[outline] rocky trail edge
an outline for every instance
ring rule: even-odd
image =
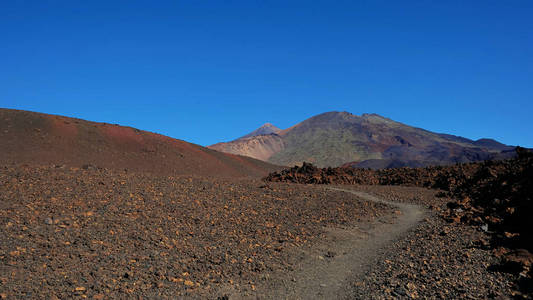
[[[319,244],[307,249],[298,249],[294,255],[300,260],[293,271],[283,275],[269,278],[257,290],[256,298],[265,299],[336,299],[349,298],[352,293],[353,285],[353,279],[364,274],[381,254],[381,250],[394,241],[400,238],[411,229],[415,227],[428,213],[424,207],[417,205],[387,201],[368,193],[332,187],[326,189],[355,194],[361,200],[388,205],[396,209],[392,214],[382,217],[372,222],[361,223],[355,227],[343,228],[328,228],[325,237]],[[244,298],[248,297],[229,292],[228,299]]]

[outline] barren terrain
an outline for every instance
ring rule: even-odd
[[[471,296],[470,292],[475,291],[476,297],[496,297],[503,294],[509,296],[507,287],[512,286],[512,296],[531,298],[533,294],[533,247],[531,214],[533,210],[533,152],[517,146],[515,158],[508,160],[454,165],[445,167],[403,168],[380,170],[345,168],[317,168],[309,164],[270,174],[266,181],[324,184],[347,184],[357,190],[378,188],[358,184],[381,185],[380,197],[402,199],[395,196],[397,190],[389,185],[402,185],[409,189],[417,189],[412,186],[438,188],[444,189],[436,192],[435,196],[447,202],[445,206],[438,205],[439,201],[435,199],[429,202],[431,208],[436,211],[437,217],[428,220],[416,237],[422,237],[410,242],[404,241],[403,251],[398,252],[401,258],[398,262],[403,265],[399,271],[411,268],[412,276],[400,272],[404,278],[412,279],[429,272],[421,270],[419,263],[412,261],[413,253],[424,258],[424,265],[432,270],[431,274],[443,274],[435,277],[436,281],[426,278],[423,282],[425,296],[436,294],[436,290],[444,281],[448,291],[453,284],[465,287],[455,292],[456,297]],[[480,263],[484,268],[477,267],[473,277],[471,270],[464,270],[464,281],[455,281],[454,270],[460,270],[473,263]],[[411,247],[406,245],[416,245],[416,249],[436,247],[435,251],[410,251]],[[425,203],[419,196],[407,199],[407,203]],[[406,294],[401,282],[394,281],[394,285],[401,285],[401,292],[389,293],[396,296]],[[480,281],[480,277],[490,279],[492,275],[501,279]],[[375,276],[372,285],[379,284],[380,280]],[[489,252],[469,250],[474,248],[488,250]],[[438,237],[434,234],[444,227]],[[445,222],[455,225],[443,227]],[[453,228],[453,239],[448,239]],[[480,288],[492,293],[479,292]],[[434,256],[442,258],[435,262]],[[414,290],[412,282],[409,289]],[[474,257],[471,252],[478,253]],[[386,272],[391,271],[390,265]]]
[[[444,208],[447,199],[435,197],[436,190],[400,187],[362,186],[330,187],[279,183],[267,183],[254,179],[220,179],[192,176],[157,176],[109,169],[27,166],[2,166],[0,176],[0,227],[2,231],[0,255],[0,295],[4,298],[77,298],[88,297],[98,299],[123,297],[168,298],[291,298],[376,298],[421,296],[451,298],[467,296],[479,298],[516,294],[509,274],[487,271],[494,258],[490,251],[477,246],[488,238],[483,232],[444,224],[441,218],[432,213],[436,207]],[[463,281],[466,273],[470,281]]]
[[[0,175],[0,227],[2,231],[0,257],[0,294],[8,298],[25,298],[90,296],[123,297],[130,294],[144,297],[215,296],[221,286],[229,285],[244,293],[253,291],[266,274],[286,271],[292,268],[289,254],[292,250],[317,241],[325,232],[325,226],[351,226],[363,220],[371,220],[390,211],[385,205],[359,201],[356,196],[336,191],[327,191],[320,187],[283,184],[266,184],[257,180],[230,180],[196,177],[162,177],[101,169],[58,168],[54,166],[34,167],[13,167],[3,166]]]
[[[264,181],[259,178],[281,167],[250,158],[222,153],[182,141],[132,128],[22,111],[0,109],[0,299],[142,298],[155,299],[195,298],[221,299],[400,298],[490,298],[531,297],[531,198],[533,155],[521,150],[515,160],[419,169],[406,168],[378,171],[345,168],[319,169],[308,164],[269,175]]]

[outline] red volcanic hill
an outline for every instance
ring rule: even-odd
[[[90,165],[97,167],[161,174],[192,175],[224,177],[260,177],[280,168],[275,165],[247,157],[223,153],[173,138],[129,127],[93,122],[61,116],[9,109],[0,109],[0,164],[22,164],[41,165],[52,164],[79,167]]]

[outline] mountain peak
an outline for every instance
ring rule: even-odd
[[[257,129],[246,135],[238,139],[243,139],[252,137],[260,135],[263,135],[276,134],[282,130],[272,124],[267,122]]]
[[[375,113],[365,113],[357,115],[346,111],[329,111],[309,118],[285,130],[281,131],[268,122],[258,129],[238,140],[222,144],[217,144],[213,149],[230,153],[246,155],[281,165],[289,165],[300,164],[304,161],[313,163],[320,167],[337,166],[356,160],[363,167],[418,166],[436,164],[449,164],[482,160],[505,156],[502,151],[513,148],[489,139],[474,141],[465,138],[436,133],[404,124]]]
[[[277,127],[272,124],[268,122],[264,124],[259,128],[276,128],[277,130]]]
[[[318,115],[314,117],[319,117],[338,118],[336,117],[345,118],[366,119],[366,120],[373,119],[389,120],[390,121],[391,120],[387,118],[375,113],[363,113],[360,115],[353,114],[349,112],[345,111],[329,111],[331,112],[326,112]]]

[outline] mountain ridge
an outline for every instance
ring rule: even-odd
[[[284,146],[275,149],[269,148],[268,155],[256,156],[255,151],[262,153],[266,151],[260,147],[259,139],[266,139],[252,136],[245,139],[238,139],[230,142],[214,144],[208,147],[216,150],[230,153],[246,155],[281,165],[292,165],[310,162],[320,167],[334,167],[357,161],[356,165],[375,168],[390,165],[389,161],[395,166],[420,166],[458,163],[484,160],[510,156],[504,152],[514,148],[486,138],[475,141],[462,137],[441,133],[435,133],[421,128],[413,127],[374,113],[365,113],[359,116],[345,111],[332,111],[313,116],[287,129],[280,131],[276,134],[279,138],[277,143]]]

